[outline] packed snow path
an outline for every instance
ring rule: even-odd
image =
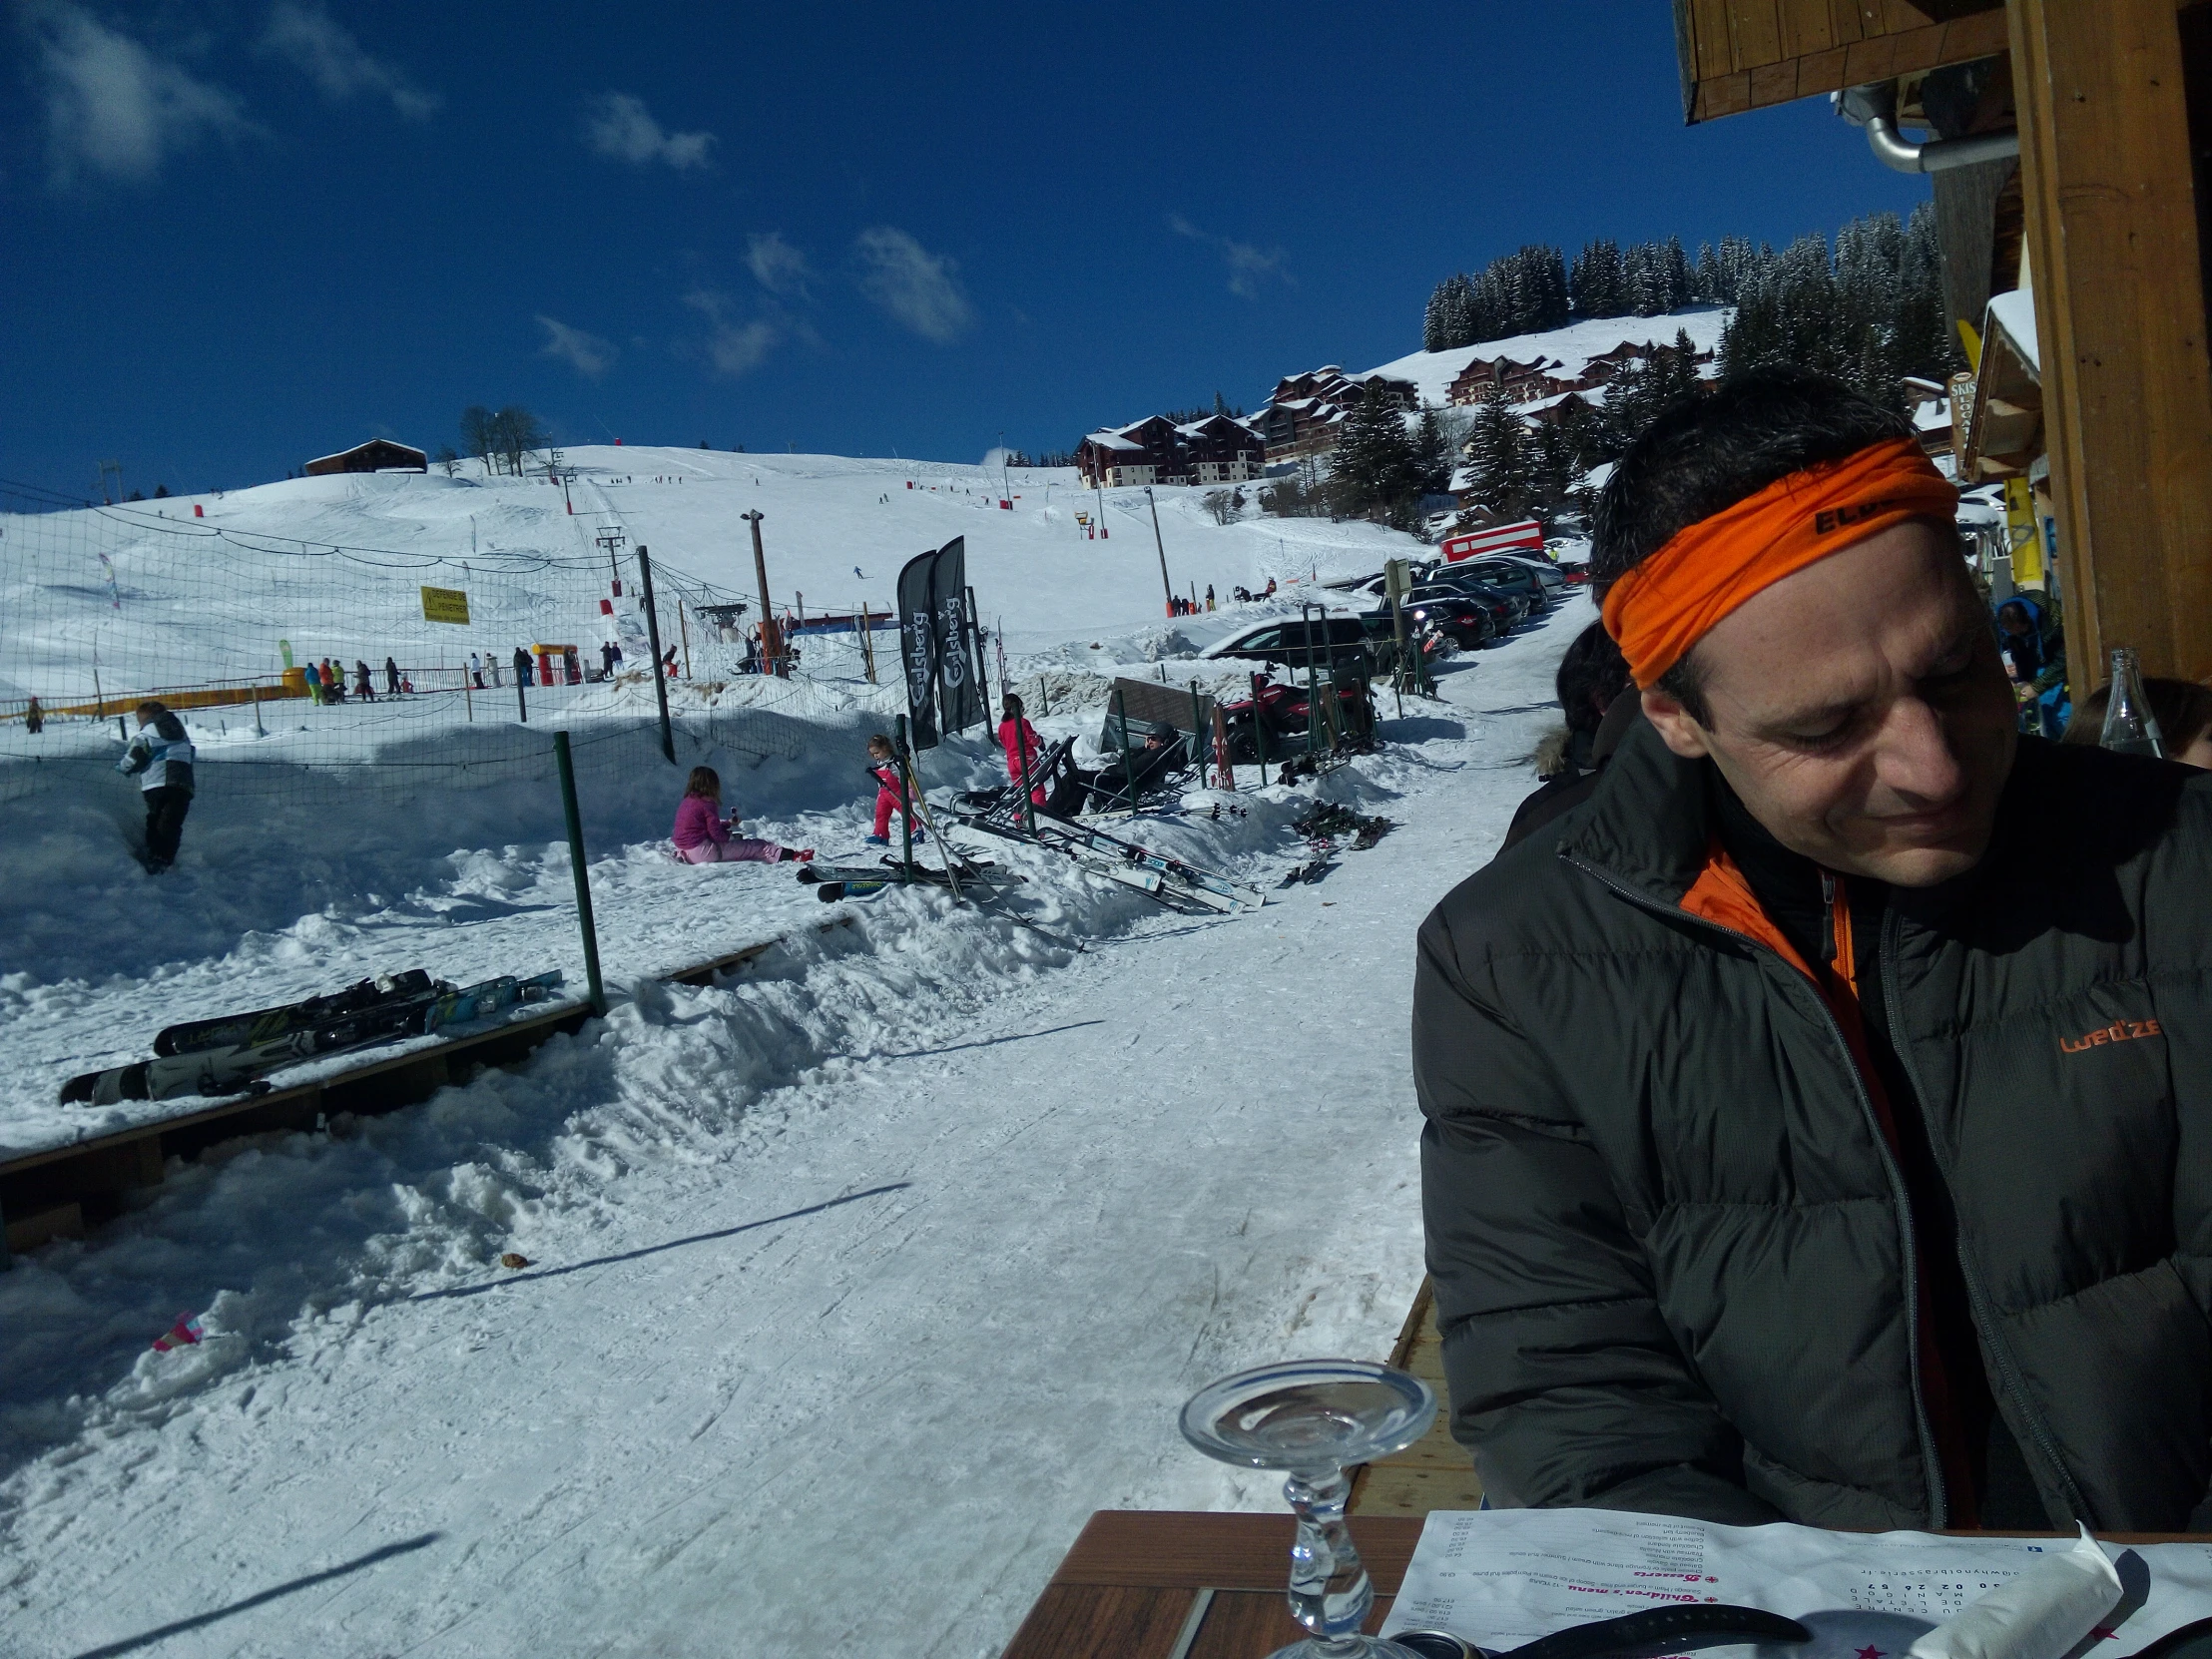
[[[579,1038],[345,1136],[267,1140],[177,1170],[146,1211],[0,1275],[0,1652],[32,1658],[140,1649],[165,1655],[995,1654],[1093,1508],[1276,1506],[1273,1479],[1229,1473],[1183,1447],[1173,1417],[1186,1393],[1227,1369],[1299,1355],[1384,1353],[1422,1273],[1406,1029],[1414,925],[1439,894],[1487,856],[1523,792],[1558,653],[1590,614],[1578,599],[1535,633],[1452,666],[1448,702],[1389,728],[1397,743],[1332,788],[1402,825],[1378,847],[1244,919],[1138,915],[1075,957],[926,894],[891,894],[763,977],[703,991],[646,987]],[[205,1311],[210,1341],[168,1356],[144,1348],[181,1310]]]

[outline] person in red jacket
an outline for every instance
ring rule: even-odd
[[[696,767],[689,776],[686,794],[678,808],[672,837],[678,855],[683,861],[696,864],[714,862],[811,860],[815,855],[814,848],[794,849],[769,840],[735,836],[739,822],[734,812],[726,820],[721,811],[721,783],[714,768]]]
[[[1024,706],[1019,696],[1009,693],[1002,700],[1003,717],[998,729],[998,737],[1005,755],[1009,779],[1017,785],[1026,774],[1034,778],[1043,746],[1042,741],[1024,716]],[[1047,806],[1047,793],[1040,782],[1032,787],[1031,800],[1038,809]]]
[[[887,846],[890,821],[893,814],[902,810],[899,769],[891,739],[886,735],[879,733],[870,737],[867,744],[868,769],[878,786],[873,815],[873,832],[864,839],[870,844]],[[918,826],[912,828],[911,838],[918,843],[925,838]]]

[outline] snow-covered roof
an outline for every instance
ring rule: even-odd
[[[1949,403],[1947,397],[1918,401],[1914,407],[1912,417],[1916,430],[1925,431],[1948,428],[1951,424]]]
[[[1559,329],[1486,341],[1436,352],[1418,351],[1352,377],[1362,379],[1384,376],[1413,383],[1422,402],[1444,404],[1452,381],[1475,359],[1495,360],[1500,357],[1557,359],[1552,370],[1570,378],[1580,376],[1591,359],[1621,344],[1670,345],[1678,332],[1687,332],[1699,352],[1717,349],[1730,308],[1717,305],[1700,305],[1654,316],[1624,316],[1583,320]]]
[[[1144,446],[1123,436],[1119,429],[1101,429],[1086,435],[1086,441],[1100,448],[1125,450],[1141,450]]]
[[[2031,292],[2022,288],[1992,295],[1988,302],[1987,317],[1989,321],[2000,325],[2022,357],[2040,376],[2039,348]]]

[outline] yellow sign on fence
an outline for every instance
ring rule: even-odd
[[[423,616],[426,621],[462,625],[468,625],[470,621],[468,601],[465,591],[422,586],[420,590]]]

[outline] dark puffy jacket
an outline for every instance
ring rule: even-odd
[[[1747,1523],[1776,1518],[1842,1526],[1942,1526],[1948,1507],[1916,1358],[1915,1243],[1904,1185],[1828,1003],[1778,952],[1684,912],[1678,902],[1706,865],[1713,829],[1703,773],[1638,724],[1587,801],[1453,890],[1421,928],[1413,1021],[1427,1237],[1455,1431],[1497,1503],[1649,1509]],[[1863,995],[1880,995],[1956,1207],[1960,1257],[1987,1374],[2053,1522],[2149,1531],[2207,1524],[2212,1441],[2212,774],[2022,737],[1992,849],[1973,872],[1931,889],[1894,889]]]

